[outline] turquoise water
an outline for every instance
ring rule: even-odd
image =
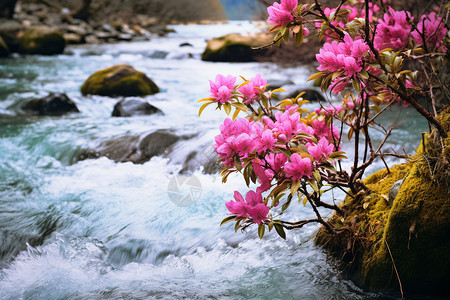
[[[168,195],[168,185],[182,167],[180,163],[185,154],[197,147],[195,141],[181,145],[174,153],[153,158],[145,164],[117,163],[106,158],[78,161],[78,153],[107,138],[159,129],[171,129],[179,133],[196,135],[211,142],[224,115],[209,108],[199,119],[197,100],[208,96],[209,81],[218,73],[252,77],[258,72],[268,79],[290,79],[297,83],[303,82],[309,74],[302,67],[282,68],[272,63],[210,63],[199,61],[206,38],[229,32],[255,30],[253,24],[233,22],[226,25],[196,26],[174,26],[177,33],[147,42],[126,44],[69,47],[64,55],[49,57],[37,56],[15,57],[0,60],[0,299],[181,299],[383,299],[388,296],[365,292],[344,278],[335,263],[313,244],[311,238],[318,227],[311,226],[299,231],[289,232],[285,242],[272,233],[259,240],[254,227],[244,233],[234,233],[231,223],[219,228],[219,222],[227,213],[224,202],[230,200],[235,189],[245,192],[245,183],[233,176],[225,186],[217,175],[207,175],[198,170],[193,173],[202,185],[193,205],[186,207],[176,206]],[[93,72],[117,63],[127,63],[144,72],[160,86],[162,93],[144,98],[164,111],[165,115],[127,118],[111,118],[112,109],[117,100],[106,97],[83,97],[79,91],[81,84]],[[50,91],[68,93],[82,112],[61,117],[28,117],[17,114],[14,108],[28,98],[46,95]],[[387,117],[398,129],[388,144],[398,151],[403,147],[408,151],[414,151],[421,131],[426,130],[426,124],[410,109],[394,109]],[[288,218],[307,218],[311,213],[300,205],[292,208]],[[194,47],[177,47],[183,42],[190,42]],[[369,172],[383,167],[378,161]],[[344,150],[351,152],[351,145],[344,145]],[[374,140],[382,140],[381,133]]]

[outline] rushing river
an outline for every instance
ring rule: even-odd
[[[230,200],[235,189],[246,191],[245,183],[238,177],[231,177],[227,184],[222,184],[219,175],[207,175],[198,170],[193,174],[199,183],[194,204],[186,207],[175,205],[170,199],[170,182],[182,167],[175,159],[159,156],[144,164],[120,163],[104,158],[76,161],[79,151],[109,137],[160,129],[170,129],[183,134],[196,134],[212,142],[224,114],[209,107],[199,119],[197,100],[208,96],[209,82],[218,73],[252,77],[257,73],[268,79],[290,79],[299,84],[308,77],[308,72],[300,67],[283,68],[271,63],[219,63],[201,62],[200,57],[207,38],[237,31],[241,32],[258,30],[250,23],[233,22],[225,25],[206,25],[172,26],[177,32],[148,42],[69,47],[64,55],[14,57],[0,60],[0,299],[267,299],[380,299],[388,296],[365,292],[343,277],[336,264],[310,241],[317,227],[313,226],[289,233],[286,242],[270,232],[260,241],[254,227],[244,233],[234,233],[232,223],[219,228],[219,223],[227,212],[223,202]],[[144,98],[164,111],[165,115],[124,118],[110,117],[116,100],[106,97],[83,97],[78,89],[91,73],[117,63],[127,63],[144,72],[162,89],[161,93]],[[81,112],[61,117],[34,117],[18,115],[14,108],[27,98],[44,96],[49,92],[64,92],[75,101]],[[398,129],[388,144],[399,152],[402,147],[411,152],[417,147],[421,132],[428,128],[411,109],[394,109],[387,117]],[[290,218],[306,218],[311,215],[308,209],[299,205],[291,208]],[[196,146],[194,142],[178,148],[172,157],[179,157]],[[182,42],[189,42],[193,47],[178,47]],[[369,172],[383,167],[378,161]],[[350,145],[344,145],[344,150],[352,152]]]

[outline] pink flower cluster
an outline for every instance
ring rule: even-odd
[[[249,218],[249,217],[253,219],[253,222],[259,224],[267,219],[267,215],[270,209],[263,201],[261,193],[250,190],[248,191],[244,200],[243,196],[237,191],[234,192],[234,200],[236,201],[231,200],[225,204],[230,213],[234,214],[238,217]]]
[[[242,94],[243,102],[247,105],[255,102],[257,96],[259,96],[260,92],[258,89],[263,90],[267,84],[266,80],[262,78],[260,74],[257,74],[256,76],[250,79],[250,82],[244,85],[237,90]]]
[[[447,30],[441,17],[437,17],[435,12],[432,12],[428,15],[422,15],[418,24],[417,25],[417,31],[414,31],[410,34],[413,36],[415,43],[419,44],[423,44],[424,42],[421,35],[423,33],[427,47],[431,50],[435,49],[439,49],[444,52],[446,52],[446,48],[443,44],[443,38],[447,35]]]
[[[234,166],[234,162],[233,158],[236,154],[241,158],[249,157],[251,153],[255,152],[259,154],[267,150],[272,150],[277,140],[273,135],[272,131],[264,128],[263,124],[259,122],[251,122],[244,118],[233,121],[228,117],[220,127],[221,134],[216,136],[214,148],[223,162],[224,165],[229,166]]]
[[[409,12],[401,11],[396,11],[391,7],[389,7],[389,14],[385,12],[383,19],[380,19],[377,27],[376,32],[374,39],[374,45],[376,49],[380,51],[387,48],[390,48],[394,50],[400,50],[404,48],[408,45],[409,35],[411,31],[411,27],[408,21],[408,17],[412,22],[413,18]]]
[[[349,77],[355,77],[357,73],[362,71],[364,64],[363,59],[369,56],[369,46],[361,39],[353,40],[347,33],[344,38],[343,42],[334,41],[330,43],[325,43],[323,47],[316,56],[316,58],[320,65],[317,70],[322,71],[336,72],[343,71],[343,75],[338,76],[330,86],[332,92],[337,94],[342,91],[349,82]]]
[[[274,2],[274,5],[267,7],[267,11],[269,15],[268,22],[280,26],[284,26],[290,23],[293,19],[293,13],[296,9],[298,5],[298,0],[281,0],[281,3]]]
[[[216,102],[220,102],[222,104],[229,102],[232,95],[231,93],[235,87],[236,77],[230,75],[226,76],[226,77],[220,74],[218,74],[215,79],[215,81],[209,80],[210,84],[210,96],[214,98]]]

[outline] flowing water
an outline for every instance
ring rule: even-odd
[[[109,137],[160,129],[170,129],[182,134],[194,134],[212,140],[224,115],[209,107],[199,119],[197,100],[208,96],[209,82],[218,73],[252,77],[257,73],[268,79],[290,79],[297,83],[304,82],[309,72],[301,67],[283,68],[271,63],[219,63],[201,62],[200,57],[206,39],[229,32],[258,30],[249,22],[233,22],[225,25],[204,25],[174,26],[176,33],[146,42],[96,46],[80,46],[67,48],[66,54],[52,57],[36,56],[15,57],[0,60],[0,299],[238,299],[379,299],[387,296],[365,292],[343,277],[336,264],[314,245],[311,239],[318,227],[312,226],[299,231],[288,232],[286,242],[270,232],[260,241],[254,227],[244,233],[235,233],[231,224],[219,227],[219,222],[227,213],[224,202],[230,200],[234,190],[246,191],[245,183],[238,177],[231,177],[225,186],[217,175],[205,175],[200,168],[193,174],[197,181],[195,190],[184,187],[181,191],[187,194],[195,192],[195,204],[188,206],[175,205],[170,197],[170,184],[182,166],[164,156],[154,157],[145,164],[119,163],[103,158],[80,161],[76,159],[81,151]],[[95,71],[118,63],[127,63],[144,72],[158,84],[162,92],[144,98],[164,111],[165,115],[113,119],[110,114],[117,100],[106,97],[83,97],[78,90],[85,79]],[[14,108],[30,97],[44,96],[50,92],[66,92],[76,103],[82,113],[58,117],[33,117],[17,114]],[[410,109],[395,109],[385,118],[399,128],[390,140],[389,147],[414,151],[426,124]],[[307,208],[299,205],[291,208],[290,218],[308,218],[311,214]],[[195,141],[176,149],[172,156],[179,157],[196,147]],[[183,42],[190,42],[193,47],[178,47]],[[369,172],[382,168],[378,161]],[[352,152],[350,145],[344,145],[344,151]]]

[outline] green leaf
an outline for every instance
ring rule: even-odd
[[[307,81],[315,80],[316,79],[324,76],[328,73],[321,71],[323,72],[314,73],[316,74],[311,75]]]
[[[313,175],[317,182],[320,182],[322,178],[321,177],[320,173],[316,170],[314,170],[313,173]]]
[[[310,185],[313,189],[315,192],[319,193],[319,189],[317,184],[315,180],[313,179],[308,179],[308,181]]]
[[[241,220],[240,220],[236,222],[235,227],[235,232],[237,232],[241,226],[240,225]]]
[[[227,102],[223,104],[224,109],[227,115],[229,115],[231,112],[231,108],[232,110],[231,104],[228,102]]]
[[[236,102],[237,103],[232,103],[231,105],[241,110],[246,112],[247,110],[248,112],[248,109],[246,105],[242,103]]]
[[[261,240],[263,236],[264,236],[265,230],[265,225],[266,224],[262,223],[260,225],[259,223],[258,231],[258,235]]]
[[[221,226],[230,222],[234,220],[235,220],[236,216],[237,215],[231,215],[223,219],[219,226]]]
[[[296,35],[296,45],[299,46],[302,44],[304,39],[303,28],[301,25],[299,31]]]
[[[331,153],[329,157],[327,158],[334,159],[348,159],[347,155],[346,157],[346,152],[340,151],[336,151],[332,153]]]
[[[214,103],[214,100],[213,102],[209,102],[205,103],[200,107],[199,112],[199,116],[201,116],[202,111],[209,105],[212,103]]]
[[[307,202],[308,202],[308,198],[306,197],[304,197],[303,201],[302,201],[304,206],[306,206]]]
[[[281,238],[286,239],[286,234],[282,225],[277,223],[274,223],[274,228],[275,226],[276,231]]]
[[[269,232],[273,229],[274,225],[274,223],[273,222],[269,222],[268,226],[269,230]]]
[[[287,157],[290,157],[291,156],[291,152],[287,149],[279,147],[273,147],[280,152],[284,153]]]
[[[291,196],[294,196],[295,194],[298,190],[300,186],[301,182],[300,180],[297,180],[293,182],[291,188]]]
[[[286,203],[283,204],[282,208],[282,212],[283,212],[290,206],[291,202],[293,196],[291,194],[289,195],[288,196]]]

